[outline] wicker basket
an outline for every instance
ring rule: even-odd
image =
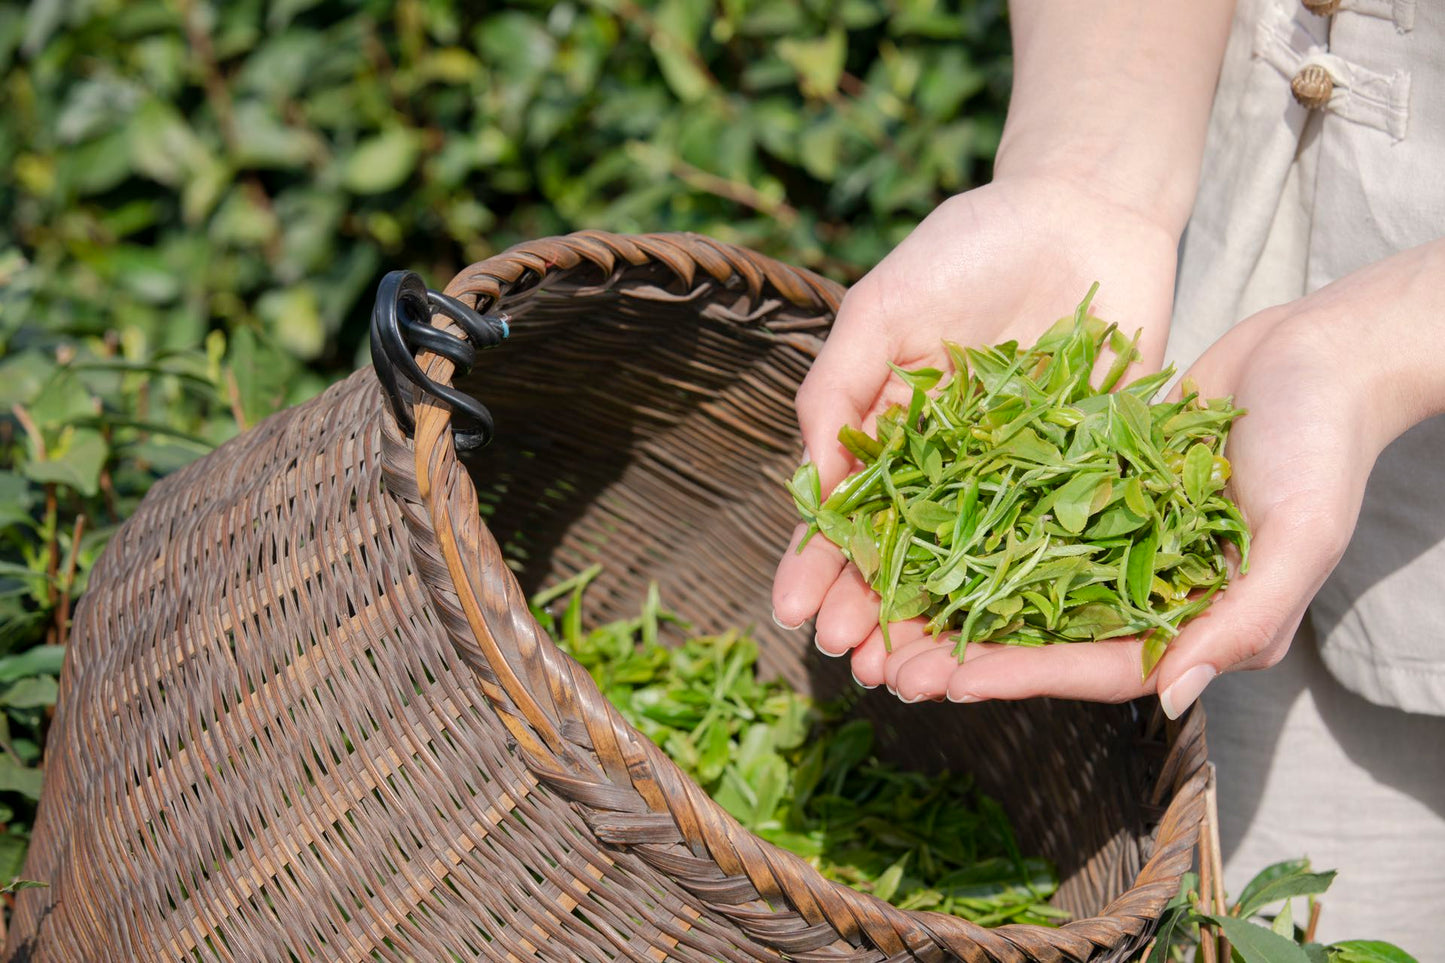
[[[464,271],[447,290],[466,303],[511,314],[514,334],[457,383],[496,413],[497,439],[464,469],[454,450],[447,407],[409,388],[415,436],[404,435],[368,368],[158,483],[97,564],[76,618],[50,743],[45,792],[25,875],[51,884],[18,895],[5,956],[22,961],[547,960],[1120,960],[1143,943],[1190,862],[1203,804],[1204,724],[1198,709],[1167,727],[1153,707],[1054,703],[904,707],[887,695],[862,701],[917,764],[967,766],[1013,816],[1025,848],[1056,861],[1065,880],[1055,902],[1078,919],[1057,929],[1011,925],[990,931],[944,915],[906,912],[823,879],[805,863],[744,831],[609,706],[585,673],[539,632],[524,602],[528,590],[599,559],[607,569],[589,596],[594,621],[635,612],[649,580],[659,581],[664,601],[703,628],[754,624],[768,669],[818,693],[837,685],[838,666],[820,659],[802,634],[776,631],[767,615],[771,573],[793,523],[782,485],[800,455],[791,401],[842,296],[836,284],[749,252],[688,234],[628,237],[589,233],[525,244]],[[426,352],[419,361],[436,382],[449,383],[453,362]]]

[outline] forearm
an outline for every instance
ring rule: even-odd
[[[1194,4],[1170,0],[1014,0],[1010,3],[1015,65],[1010,107],[996,162],[996,176],[1047,176],[1078,181],[1154,218],[1177,236],[1187,219],[1196,191],[1210,106],[1233,13],[1233,0],[1200,0]]]
[[[1356,404],[1371,415],[1372,436],[1365,441],[1379,450],[1420,421],[1445,413],[1445,238],[1440,238],[1382,259],[1319,290],[1300,301],[1291,321],[1305,331],[1315,329],[1329,339],[1329,354],[1338,361],[1329,376],[1345,381]]]

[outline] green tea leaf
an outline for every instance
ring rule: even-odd
[[[396,126],[387,129],[360,144],[344,163],[342,180],[345,187],[354,193],[363,195],[384,193],[402,185],[411,174],[416,164],[420,149],[416,133],[405,127]]]
[[[40,769],[26,767],[7,753],[0,753],[0,791],[13,791],[38,802],[43,782],[43,773]]]
[[[905,854],[886,869],[878,878],[873,887],[873,892],[875,896],[886,901],[891,900],[895,896],[902,881],[904,870],[908,860],[908,854]]]
[[[814,520],[823,534],[831,541],[838,545],[847,547],[854,533],[854,523],[844,515],[837,512],[824,509],[817,512]]]
[[[848,537],[847,548],[850,559],[868,581],[876,575],[880,562],[880,558],[870,519],[866,516],[861,516],[855,521],[853,530]]]
[[[1282,874],[1261,882],[1245,891],[1233,912],[1242,918],[1248,918],[1267,906],[1280,900],[1300,896],[1317,895],[1326,892],[1336,875],[1335,871],[1316,873],[1299,871]]]
[[[1149,522],[1149,517],[1136,514],[1125,505],[1117,505],[1102,513],[1099,517],[1083,534],[1086,539],[1093,541],[1115,539],[1135,532]]]
[[[1170,950],[1173,943],[1174,933],[1189,910],[1187,905],[1173,906],[1166,911],[1155,934],[1154,941],[1154,948],[1145,963],[1170,963]]]
[[[1108,475],[1096,474],[1081,474],[1072,479],[1060,488],[1054,497],[1053,510],[1060,524],[1068,531],[1075,534],[1082,532],[1092,514],[1098,511],[1100,492],[1106,500],[1113,483]]]
[[[1222,931],[1244,963],[1310,963],[1304,950],[1292,941],[1273,933],[1270,929],[1230,916],[1202,915],[1202,919],[1208,920]]]
[[[51,482],[66,486],[83,495],[92,496],[98,494],[100,474],[109,455],[109,448],[100,432],[91,429],[67,427],[62,433],[60,443],[46,460],[28,462],[24,469],[25,477],[39,483]]]
[[[890,367],[898,378],[917,391],[927,391],[935,387],[943,377],[943,372],[935,368],[924,368],[908,371],[890,363]]]
[[[96,400],[71,371],[61,368],[56,371],[33,399],[26,399],[28,411],[33,421],[44,427],[60,427],[95,413]]]
[[[1234,915],[1241,915],[1242,908],[1253,903],[1260,906],[1267,904],[1256,903],[1259,892],[1269,885],[1282,880],[1298,877],[1312,873],[1309,859],[1291,859],[1272,864],[1259,871],[1243,888],[1235,905]]]
[[[1402,949],[1390,943],[1370,940],[1351,940],[1332,944],[1328,947],[1330,963],[1419,963],[1414,957]]]
[[[1155,574],[1155,560],[1159,542],[1157,530],[1152,528],[1142,538],[1133,543],[1127,557],[1127,576],[1126,580],[1129,597],[1133,604],[1141,609],[1147,609],[1149,605],[1149,597]]]
[[[1293,940],[1295,936],[1295,930],[1293,918],[1292,905],[1291,901],[1286,901],[1271,924],[1271,931],[1283,937]]]
[[[1162,657],[1167,647],[1168,639],[1160,632],[1155,630],[1146,634],[1142,640],[1141,679],[1147,680]]]
[[[898,622],[914,618],[924,613],[931,603],[931,597],[925,586],[919,583],[910,583],[899,587],[887,609],[885,616],[888,622]]]
[[[64,646],[56,645],[39,645],[18,654],[0,657],[0,682],[7,682],[27,676],[48,675],[59,676],[66,651]]]
[[[1196,505],[1202,505],[1205,499],[1213,490],[1210,478],[1213,468],[1213,454],[1207,445],[1196,443],[1189,448],[1184,460],[1183,480],[1189,499]]]
[[[58,685],[54,677],[45,675],[22,678],[14,682],[0,694],[0,706],[19,709],[34,708],[55,705],[58,693]]]
[[[952,525],[957,515],[936,502],[926,499],[918,499],[907,504],[905,514],[911,524],[917,528],[931,532],[944,525]]]
[[[1136,455],[1140,452],[1153,449],[1151,420],[1147,405],[1133,394],[1121,391],[1111,396],[1110,432],[1115,444],[1121,452]]]
[[[1098,640],[1127,627],[1129,623],[1116,607],[1098,602],[1091,602],[1072,610],[1065,616],[1061,632],[1066,638],[1082,640]]]
[[[853,454],[865,463],[871,462],[879,457],[883,449],[882,444],[862,431],[845,424],[839,429],[838,436],[839,441]]]
[[[1153,504],[1151,499],[1145,494],[1140,476],[1134,475],[1126,479],[1124,487],[1124,501],[1127,508],[1133,515],[1146,518],[1153,514]]]
[[[816,465],[810,461],[800,464],[788,486],[798,510],[809,520],[819,511],[821,497],[820,492],[820,481]]]

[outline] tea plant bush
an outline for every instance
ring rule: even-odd
[[[468,4],[452,0],[37,0],[0,3],[0,477],[0,883],[18,874],[43,777],[43,747],[71,612],[98,552],[154,480],[362,363],[370,293],[385,270],[411,267],[439,287],[464,265],[522,239],[590,227],[621,231],[694,230],[755,247],[846,281],[859,276],[944,196],[987,178],[1010,78],[1003,0],[943,3],[926,0],[610,0]]]

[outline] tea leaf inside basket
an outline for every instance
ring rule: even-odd
[[[900,770],[874,756],[874,731],[868,721],[847,718],[843,704],[821,704],[778,681],[762,682],[757,675],[758,644],[744,632],[688,637],[671,649],[658,640],[663,624],[686,628],[657,604],[655,589],[639,616],[583,631],[581,618],[582,592],[599,571],[596,566],[534,598],[534,614],[555,639],[586,668],[627,721],[653,740],[696,782],[751,832],[810,861],[825,877],[880,896],[906,909],[946,911],[990,926],[1009,922],[1050,924],[1067,917],[1046,902],[1058,885],[1052,866],[1022,854],[1002,808],[978,791],[967,775],[928,775]],[[546,609],[546,602],[568,599],[560,615]]]

